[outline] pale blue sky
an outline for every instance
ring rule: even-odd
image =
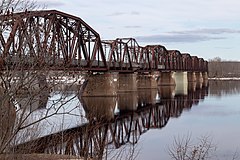
[[[117,1],[111,0],[37,0],[38,3],[47,5],[47,9],[56,9],[80,17],[100,34],[102,39],[114,39],[122,37],[131,37],[136,38],[140,45],[153,44],[159,44],[163,45],[168,49],[176,49],[183,53],[184,51],[194,55],[208,59],[219,56],[223,59],[230,60],[240,60],[240,0],[203,0],[199,1],[189,0],[147,0],[143,1],[139,0],[121,0]]]

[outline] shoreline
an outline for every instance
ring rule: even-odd
[[[208,78],[208,80],[221,80],[225,81],[230,80],[237,80],[235,81],[239,80],[240,82],[240,77],[220,77],[222,78],[218,77],[220,78],[214,77],[216,78]]]

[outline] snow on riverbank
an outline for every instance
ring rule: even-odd
[[[221,78],[207,78],[210,80],[240,80],[240,77],[223,77]]]

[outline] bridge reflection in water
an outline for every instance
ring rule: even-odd
[[[32,141],[21,144],[15,147],[16,151],[27,153],[41,153],[62,154],[75,155],[83,157],[89,157],[102,158],[108,150],[109,146],[113,147],[117,149],[124,145],[128,144],[135,145],[139,140],[141,135],[152,129],[160,129],[167,125],[168,121],[171,117],[179,117],[184,110],[190,110],[193,105],[197,105],[201,99],[208,95],[208,86],[200,84],[192,83],[188,87],[187,93],[182,93],[175,94],[175,87],[171,86],[161,86],[157,89],[145,89],[135,92],[123,93],[119,93],[117,97],[108,97],[104,98],[100,97],[78,97],[85,111],[88,122],[80,126],[72,128],[36,139]]]

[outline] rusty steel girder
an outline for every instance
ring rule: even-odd
[[[177,50],[168,50],[168,60],[170,61],[169,64],[169,70],[176,70],[174,71],[179,70],[183,70],[183,60],[181,52]]]
[[[5,63],[11,64],[26,59],[34,61],[34,65],[40,66],[43,65],[53,66],[60,69],[67,68],[73,68],[95,70],[95,69],[102,70],[107,70],[107,64],[102,47],[99,34],[80,18],[55,10],[50,10],[48,11],[29,11],[0,16],[1,25],[0,42],[0,46],[1,56]]]
[[[117,71],[126,70],[132,70],[132,65],[131,56],[129,52],[128,44],[118,40],[104,40],[106,41],[102,41],[102,43],[103,49],[107,58],[108,65],[108,69],[111,70],[119,70]]]
[[[192,58],[190,54],[188,53],[182,53],[183,66],[183,70],[187,71],[191,71],[192,65]]]
[[[147,55],[149,62],[149,69],[154,70],[161,70],[166,69],[165,67],[166,65],[168,52],[166,48],[164,46],[160,45],[148,45],[145,47],[147,54]]]
[[[43,11],[28,11],[17,13],[9,13],[0,16],[0,70],[7,69],[5,68],[12,69],[18,68],[27,69],[32,68],[37,69],[46,66],[53,70],[75,70],[98,71],[108,71],[129,72],[133,72],[137,71],[142,72],[147,72],[164,70],[168,71],[172,70],[175,71],[179,70],[186,71],[208,71],[207,64],[202,58],[199,62],[199,58],[195,56],[185,55],[184,56],[177,50],[167,50],[164,46],[158,45],[148,45],[144,47],[139,45],[137,41],[133,38],[118,38],[114,40],[106,41],[101,41],[99,34],[85,22],[81,18],[55,10],[47,10]]]
[[[117,38],[116,41],[122,42],[127,44],[128,48],[128,52],[129,52],[132,63],[139,63],[138,58],[139,54],[140,54],[143,47],[140,46],[137,41],[133,38]]]
[[[196,56],[192,56],[192,66],[191,71],[199,71],[199,58]]]
[[[208,61],[204,60],[203,69],[204,72],[208,72]]]
[[[106,40],[102,41],[102,45],[106,55],[109,66],[109,70],[118,70],[120,73],[121,71],[128,72],[133,72],[137,70],[141,70],[151,62],[147,61],[146,60],[144,55],[145,53],[145,48],[141,46],[139,46],[136,40],[132,38],[118,38],[115,40]],[[149,72],[149,67],[148,70]]]
[[[198,71],[202,72],[204,68],[204,59],[203,58],[199,58],[198,61],[199,61],[198,64],[199,62]]]

